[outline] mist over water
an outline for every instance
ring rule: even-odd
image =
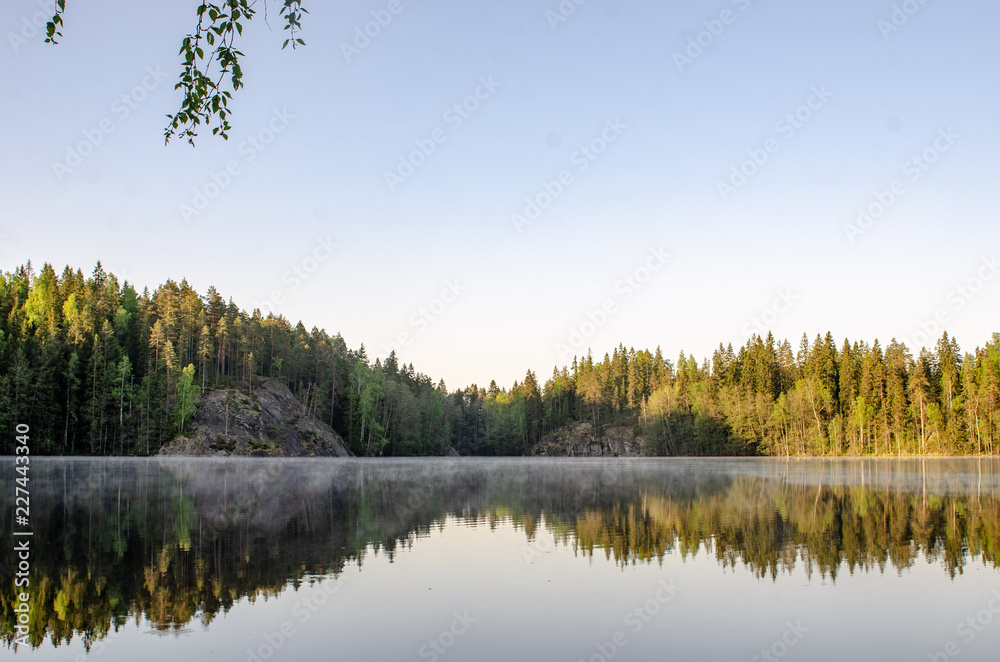
[[[986,659],[1000,641],[1000,602],[991,591],[1000,591],[1000,461],[988,459],[634,460],[449,459],[327,460],[37,459],[33,467],[32,647],[17,650],[30,658],[62,660],[85,654],[102,659],[261,659],[631,660],[662,659],[665,650],[685,659],[750,659],[763,650],[793,659],[923,659],[952,643],[966,659]],[[3,633],[10,646],[14,624],[12,565],[3,566]],[[4,504],[3,533],[10,540],[12,503]],[[164,638],[153,648],[145,644],[154,634]]]

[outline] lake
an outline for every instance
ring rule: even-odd
[[[31,464],[30,645],[16,647],[23,660],[226,660],[236,662],[279,660],[556,660],[598,662],[613,660],[996,660],[1000,644],[1000,462],[996,459],[470,459],[466,458],[285,460],[33,459]],[[14,651],[14,553],[2,566],[4,655]],[[15,540],[13,469],[4,473],[2,532],[9,550]]]

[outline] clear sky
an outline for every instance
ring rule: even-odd
[[[495,380],[507,386],[533,368],[542,380],[576,348],[602,355],[618,344],[707,357],[720,340],[742,345],[751,333],[772,331],[796,344],[802,331],[886,342],[893,336],[918,346],[937,317],[968,351],[998,330],[1000,94],[1000,4],[987,0],[662,2],[397,0],[305,4],[304,49],[281,51],[282,23],[272,3],[270,27],[255,19],[243,43],[246,88],[235,94],[230,142],[202,134],[195,148],[177,140],[164,147],[165,115],[178,109],[179,40],[194,27],[195,1],[68,3],[61,45],[46,45],[30,23],[51,2],[7,0],[0,11],[0,269],[27,262],[92,269],[97,260],[141,289],[184,277],[201,293],[211,285],[245,309],[257,306],[343,335],[349,345],[383,357],[395,341],[401,358],[452,388]]]

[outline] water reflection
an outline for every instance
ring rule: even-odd
[[[346,564],[362,564],[373,551],[394,558],[449,518],[479,528],[510,522],[525,534],[524,559],[529,563],[552,539],[598,561],[626,566],[662,562],[666,555],[712,554],[724,569],[745,564],[756,576],[777,582],[796,565],[834,581],[840,573],[909,569],[919,558],[933,561],[953,577],[971,562],[997,566],[1000,468],[995,460],[648,460],[614,461],[421,459],[407,461],[36,460],[31,483],[35,549],[32,559],[32,644],[69,642],[77,635],[88,645],[128,622],[142,619],[163,632],[208,623],[246,597],[251,603],[320,577],[340,575]],[[10,645],[13,634],[13,567],[2,565],[3,633]],[[10,541],[12,503],[4,503],[3,537]],[[12,499],[13,489],[3,489],[4,499]]]

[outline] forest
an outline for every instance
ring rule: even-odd
[[[723,343],[702,362],[681,352],[675,362],[656,350],[617,347],[597,360],[590,353],[554,370],[543,384],[532,370],[509,387],[472,385],[452,391],[394,355],[372,361],[363,345],[351,350],[342,337],[277,316],[244,311],[211,287],[202,296],[183,280],[140,292],[97,264],[89,276],[67,266],[60,274],[48,263],[36,274],[30,262],[0,276],[0,430],[6,430],[0,452],[11,453],[16,423],[29,423],[35,452],[56,455],[150,455],[191,427],[201,393],[226,386],[251,391],[257,375],[282,380],[309,411],[341,435],[351,452],[360,456],[441,455],[451,448],[464,455],[528,455],[545,436],[567,425],[589,423],[598,433],[607,426],[629,426],[644,439],[648,455],[838,455],[997,454],[1000,437],[1000,332],[973,351],[961,351],[956,339],[944,333],[933,348],[913,350],[897,342],[835,341],[831,333],[803,336],[795,349],[789,341],[754,335],[739,349]]]

